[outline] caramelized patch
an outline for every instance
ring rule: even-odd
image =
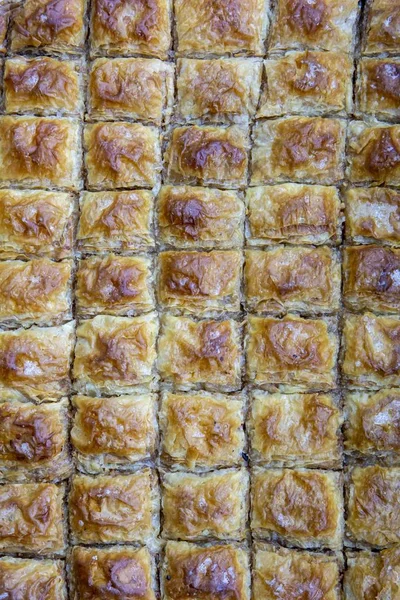
[[[157,27],[159,18],[159,8],[157,0],[136,0],[134,18],[121,20],[119,15],[125,13],[125,8],[129,7],[129,0],[97,0],[97,7],[96,15],[103,26],[111,31],[119,37],[123,39],[127,39],[132,35],[137,38],[150,41],[153,36],[152,28]]]
[[[385,95],[395,100],[400,100],[400,64],[394,63],[383,62],[378,64],[372,69],[371,76],[371,81],[369,84],[374,90],[375,88]]]
[[[298,91],[303,93],[312,92],[317,89],[323,89],[328,84],[327,71],[325,67],[316,59],[315,55],[309,53],[303,58],[297,59],[296,64],[299,73],[292,82],[293,87]]]
[[[119,126],[114,126],[111,131],[106,124],[96,131],[96,141],[95,139],[97,159],[103,168],[110,169],[118,174],[121,170],[125,161],[131,163],[135,166],[142,159],[144,151],[144,145],[140,140],[134,139],[129,141],[125,139],[125,131],[123,127]]]
[[[58,96],[67,94],[71,84],[70,80],[60,67],[51,65],[46,61],[42,59],[42,63],[38,61],[28,66],[25,70],[10,70],[5,77],[5,82],[11,85],[15,93],[39,98],[43,97],[57,98]]]
[[[9,132],[11,151],[18,163],[31,174],[55,171],[64,159],[64,145],[66,141],[66,137],[65,133],[61,127],[55,123],[41,120],[37,122],[28,122],[14,125]]]
[[[320,165],[328,166],[336,154],[338,139],[336,134],[328,128],[324,128],[324,122],[307,119],[304,123],[298,122],[294,128],[291,121],[281,123],[278,129],[276,137],[272,145],[272,155],[276,164],[283,167],[291,172],[298,166],[314,163]]]
[[[321,29],[327,26],[330,12],[326,3],[324,0],[318,0],[311,2],[308,0],[288,0],[286,3],[286,9],[288,14],[287,21],[290,28],[295,31],[299,30],[305,35],[311,37]]]
[[[165,213],[170,223],[184,233],[188,237],[192,239],[197,239],[201,230],[206,225],[207,217],[211,216],[208,207],[202,202],[196,198],[191,198],[183,199],[170,197],[165,208]]]
[[[391,134],[391,130],[382,128],[379,137],[371,144],[371,148],[366,160],[366,164],[371,172],[378,175],[382,172],[386,172],[396,167],[400,162],[400,149],[398,146],[397,142]]]

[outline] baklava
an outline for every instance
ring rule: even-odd
[[[395,59],[371,58],[363,58],[359,64],[357,86],[357,101],[356,108],[361,119],[363,115],[374,117],[384,121],[398,121],[400,118],[400,104],[399,100],[400,86],[400,61]]]
[[[400,33],[398,24],[399,16],[399,5],[398,0],[367,0],[366,5],[366,20],[363,31],[363,42],[362,49],[363,53],[370,55],[385,53],[389,55],[394,54],[398,54],[400,42]]]
[[[367,188],[349,188],[345,193],[346,225],[346,239],[356,244],[381,243],[396,246],[400,245],[400,193],[394,189],[381,187]]]
[[[398,574],[400,563],[400,552],[398,547],[394,547],[377,553],[368,551],[353,552],[349,550],[346,554],[347,560],[347,569],[344,579],[344,598],[347,600],[364,600],[367,596],[383,597],[395,597],[399,590]]]
[[[45,594],[46,600],[67,600],[67,590],[64,563],[60,560],[19,558],[7,557],[0,557],[0,588],[7,598],[27,598],[34,597],[38,594]]]

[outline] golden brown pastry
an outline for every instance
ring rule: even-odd
[[[383,124],[370,126],[367,122],[354,121],[349,124],[348,135],[348,163],[347,176],[352,183],[369,183],[393,185],[400,185],[400,126],[392,126]]]
[[[346,315],[343,328],[343,353],[342,370],[346,384],[352,388],[356,387],[375,389],[385,386],[400,386],[400,319],[395,316],[377,316],[371,313],[366,313],[361,315]]]
[[[384,547],[399,543],[400,537],[400,501],[399,497],[400,483],[400,469],[383,467],[378,465],[354,468],[349,475],[347,494],[347,538],[357,546],[371,545],[377,547]]]
[[[99,548],[86,548],[78,546],[72,549],[69,561],[69,566],[71,573],[71,596],[72,600],[139,600],[156,600],[155,587],[155,571],[154,562],[147,548],[136,548],[132,546],[115,546],[109,549]]]
[[[75,348],[75,357],[73,370],[75,391],[92,395],[99,394],[111,395],[119,393],[132,393],[152,386],[156,376],[155,371],[156,350],[155,345],[158,328],[158,323],[155,313],[151,313],[134,318],[107,316],[99,316],[81,323],[77,329],[77,342]]]
[[[152,287],[152,266],[150,258],[142,256],[120,256],[113,254],[88,258],[79,262],[75,291],[76,307],[79,316],[93,316],[97,314],[103,314],[131,316],[154,309],[154,301]]]
[[[400,193],[395,190],[387,188],[376,187],[374,188],[354,188],[347,190],[345,195],[346,217],[346,236],[349,241],[360,244],[369,243],[376,241],[397,246],[400,245]]]
[[[365,392],[359,391],[345,394],[345,451],[351,456],[364,458],[364,457],[384,459],[390,463],[399,463],[398,455],[400,451],[400,390],[393,388],[372,392]]]
[[[169,541],[166,545],[161,577],[162,596],[164,600],[189,600],[193,598],[204,600],[250,600],[250,581],[249,558],[246,550],[234,544],[204,546],[182,542]]]
[[[224,540],[229,539],[244,540],[246,535],[246,524],[248,508],[248,496],[249,476],[245,469],[239,470],[219,470],[209,474],[171,473],[166,473],[162,480],[163,537],[169,539],[194,540],[210,539],[215,538]]]
[[[273,21],[269,46],[269,50],[283,50],[309,48],[310,49],[329,50],[349,52],[353,49],[355,41],[355,29],[358,12],[358,0],[315,0],[311,3],[307,0],[278,0],[275,17]]]
[[[0,396],[0,479],[10,481],[49,480],[65,479],[70,475],[72,468],[68,445],[68,402],[65,398],[60,402],[38,406],[30,403],[20,402],[15,398],[16,394],[4,392]]]
[[[329,471],[294,469],[273,469],[265,470],[254,468],[252,478],[252,498],[251,527],[254,535],[273,541],[281,541],[303,548],[327,548],[338,551],[342,547],[343,527],[343,506],[341,473]]]
[[[161,380],[171,383],[178,389],[203,388],[213,391],[235,391],[241,388],[241,370],[242,364],[240,330],[240,326],[235,320],[202,320],[198,321],[188,318],[171,316],[166,314],[162,318],[162,327],[158,345],[158,369]]]
[[[158,257],[158,281],[157,288],[159,305],[164,309],[168,309],[177,314],[191,314],[201,315],[225,312],[240,312],[240,287],[243,258],[241,251],[219,251],[215,250],[210,252],[180,251],[161,252]]]
[[[12,553],[61,554],[65,552],[65,530],[63,516],[63,505],[64,487],[49,483],[26,483],[22,484],[11,484],[0,486],[0,551]]]
[[[312,248],[277,246],[268,250],[246,250],[245,255],[244,280],[247,309],[251,312],[268,312],[282,314],[292,310],[307,314],[329,313],[336,312],[339,308],[341,277],[341,266],[338,253],[326,247]]]
[[[92,7],[90,30],[91,55],[95,56],[104,55],[130,55],[135,54],[147,56],[153,56],[164,59],[168,57],[171,45],[171,0],[140,0],[133,3],[129,0],[112,1],[106,0],[94,0]]]
[[[364,114],[374,116],[380,119],[387,120],[400,120],[400,61],[393,59],[383,59],[365,58],[360,61],[358,69],[357,88],[357,109],[360,116]]]
[[[74,200],[72,195],[60,192],[36,191],[6,189],[0,191],[0,259],[32,258],[36,256],[48,256],[57,260],[72,256],[74,219]]]
[[[207,127],[190,126],[186,127],[178,127],[172,131],[170,142],[165,155],[166,173],[166,179],[168,183],[179,184],[184,183],[194,185],[213,185],[225,188],[240,188],[245,186],[247,182],[247,175],[249,142],[246,132],[238,126],[226,127]]]
[[[32,327],[27,330],[21,329],[14,331],[0,331],[0,390],[14,390],[20,393],[23,398],[38,401],[54,401],[69,393],[70,389],[70,380],[69,373],[74,341],[74,322],[70,322],[62,326],[56,327]]]
[[[366,4],[366,12],[367,16],[364,33],[363,50],[364,54],[374,54],[385,53],[389,55],[399,53],[400,43],[400,5],[398,0],[368,0]]]
[[[83,50],[86,32],[85,23],[86,0],[26,0],[16,13],[11,34],[11,50],[15,52],[25,50],[43,49],[48,52],[67,53],[76,53]]]
[[[157,224],[158,228],[158,237],[162,244],[172,247],[181,248],[199,247],[204,248],[220,248],[241,246],[243,238],[244,205],[237,192],[229,190],[208,189],[200,187],[178,186],[162,186],[158,198]]]
[[[63,562],[59,560],[44,560],[24,559],[8,557],[2,557],[0,560],[0,588],[3,594],[6,599],[15,600],[43,599],[44,600],[67,600],[67,592]]]
[[[243,428],[244,412],[243,398],[239,396],[212,394],[205,392],[197,392],[174,394],[170,392],[163,392],[159,419],[162,436],[161,445],[161,456],[162,462],[173,468],[197,470],[241,465],[243,461],[242,455],[245,443],[245,437]]]
[[[0,120],[0,186],[5,187],[11,184],[22,185],[26,187],[63,188],[70,191],[77,191],[81,186],[80,175],[81,168],[80,159],[80,135],[78,123],[70,119],[33,117],[3,116]]]
[[[270,317],[263,318],[251,316],[247,317],[247,336],[246,343],[247,365],[247,378],[250,383],[269,390],[280,390],[288,392],[305,391],[323,391],[334,389],[336,385],[336,365],[338,342],[336,330],[336,321],[331,319],[304,319],[294,315],[288,315],[281,319]]]
[[[332,185],[340,182],[344,176],[345,125],[341,120],[317,117],[289,117],[270,121],[263,121],[256,123],[254,131],[254,145],[252,151],[252,168],[251,185],[282,182],[290,180],[300,182]]]
[[[266,544],[256,543],[253,560],[253,598],[259,600],[290,600],[301,597],[309,599],[340,600],[340,573],[342,562],[338,556],[319,553],[293,550]]]
[[[344,248],[343,262],[344,278],[344,287],[343,291],[344,303],[347,308],[354,311],[367,310],[398,313],[400,306],[400,249],[387,248],[373,245],[353,246]]]
[[[255,113],[257,106],[261,82],[261,74],[262,64],[260,60],[254,59],[227,59],[198,60],[194,59],[177,59],[177,102],[174,119],[179,122],[195,122],[246,123]]]
[[[156,404],[154,395],[150,394],[134,395],[126,395],[117,397],[99,398],[75,395],[72,400],[75,412],[71,434],[71,441],[77,463],[80,470],[90,473],[101,473],[105,470],[115,468],[127,470],[135,467],[135,463],[146,460],[152,457],[156,449],[157,435]]]
[[[331,395],[321,394],[270,394],[255,390],[252,394],[247,426],[248,435],[250,439],[252,463],[270,466],[291,467],[295,466],[333,468],[341,467],[340,427],[343,420],[336,401]]]
[[[83,192],[80,201],[80,216],[77,234],[77,249],[84,252],[131,251],[146,250],[154,245],[152,229],[153,201],[152,192],[145,190],[134,190],[136,191],[102,192]]]
[[[299,243],[308,245],[337,244],[341,238],[341,219],[340,215],[341,203],[337,189],[333,187],[304,185],[305,184],[284,183],[286,184],[249,188],[246,192],[246,197],[248,225],[246,233],[248,245],[268,245],[281,242],[292,244]]]
[[[77,62],[66,60],[59,60],[49,57],[38,57],[30,59],[22,57],[16,57],[6,60],[4,71],[4,100],[6,113],[31,113],[39,115],[58,115],[62,114],[71,115],[82,113],[83,109],[83,100],[81,76],[81,65]]]
[[[265,0],[175,0],[174,4],[177,40],[177,50],[180,55],[192,55],[196,56],[232,54],[261,55],[265,54],[264,45],[264,40],[268,23],[268,12],[269,2]]]
[[[22,261],[0,261],[0,321],[5,327],[28,326],[33,324],[42,325],[55,325],[72,318],[72,276],[73,262],[69,260],[58,262],[54,262],[44,257],[26,262]]]
[[[73,477],[69,497],[69,519],[72,539],[72,543],[91,543],[100,544],[138,542],[144,544],[150,542],[153,536],[157,535],[159,526],[159,499],[156,474],[149,469],[127,475],[115,475],[92,477],[77,475]]]
[[[88,94],[88,114],[91,119],[104,120],[129,118],[159,125],[163,122],[168,122],[172,109],[174,89],[174,65],[155,59],[127,58],[110,59],[99,58],[91,65]]]
[[[307,51],[289,53],[284,56],[265,60],[264,65],[264,85],[257,114],[257,118],[283,116],[289,113],[310,115],[331,114],[345,115],[350,111],[352,104],[352,84],[353,62],[349,56],[343,53],[335,52],[316,52]]]
[[[85,156],[85,164],[87,172],[87,183],[89,189],[107,189],[138,187],[153,187],[158,181],[161,168],[161,155],[158,131],[154,128],[135,123],[120,122],[101,123],[86,125],[84,134]]]
[[[0,14],[0,54],[5,54],[7,50],[7,35],[9,23],[9,15],[5,10],[4,13]]]
[[[390,549],[384,550],[378,553],[365,551],[359,552],[347,552],[347,568],[344,578],[344,596],[345,600],[365,600],[369,598],[386,598],[395,599],[398,595],[400,591],[399,585],[400,553],[399,548],[395,547]]]

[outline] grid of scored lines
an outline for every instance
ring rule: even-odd
[[[400,532],[399,408],[400,394],[399,303],[400,185],[400,88],[399,1],[375,0],[365,7],[352,0],[278,0],[271,8],[262,0],[166,0],[94,0],[91,7],[78,0],[29,0],[10,22],[3,20],[3,102],[0,120],[0,488],[0,597],[39,600],[118,598],[214,599],[363,598],[368,586],[383,594],[394,590]]]

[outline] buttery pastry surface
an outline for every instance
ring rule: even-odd
[[[171,468],[181,469],[202,470],[221,467],[238,466],[242,463],[242,455],[245,445],[245,437],[243,428],[244,414],[244,404],[243,397],[236,395],[211,394],[206,392],[179,393],[163,392],[159,420],[161,431],[161,461]]]
[[[383,120],[399,120],[400,116],[400,104],[399,100],[400,92],[400,61],[395,59],[365,58],[359,62],[357,81],[357,109],[362,117],[362,114],[374,116]]]
[[[364,32],[364,37],[363,52],[366,54],[375,54],[386,53],[389,55],[398,53],[400,41],[399,12],[399,5],[397,0],[368,0],[367,5],[367,19]]]
[[[399,592],[400,550],[395,547],[390,549],[384,550],[379,553],[365,551],[359,552],[347,552],[347,569],[344,579],[344,596],[346,600],[363,600],[367,598],[396,598]]]
[[[99,544],[136,542],[145,543],[158,533],[159,509],[159,501],[155,475],[150,469],[127,475],[112,475],[93,477],[82,475],[73,476],[69,498],[69,518],[73,543],[92,543]]]
[[[168,541],[166,545],[161,577],[162,597],[166,600],[188,600],[194,597],[203,600],[250,600],[250,584],[249,557],[246,550],[234,544],[202,546],[185,542]]]
[[[198,541],[215,538],[224,540],[229,539],[244,540],[246,533],[246,524],[248,505],[248,494],[249,478],[246,469],[239,470],[219,470],[209,474],[167,473],[162,478],[163,537],[167,539],[174,539]]]
[[[345,124],[338,119],[315,117],[302,117],[298,116],[257,122],[254,128],[254,144],[252,150],[252,162],[251,185],[257,185],[284,182],[290,180],[300,183],[309,183],[330,185],[340,182],[344,176]]]
[[[244,280],[246,304],[250,312],[266,312],[283,314],[289,311],[297,311],[304,314],[332,313],[338,310],[340,297],[341,269],[339,256],[335,251],[326,247],[316,248],[288,247],[277,247],[266,250],[246,250],[245,255]]]
[[[46,560],[24,559],[8,557],[0,557],[0,588],[7,599],[14,600],[14,599],[27,600],[31,598],[51,600],[67,600],[67,593],[63,562],[59,560]]]
[[[341,238],[340,226],[341,222],[341,203],[337,189],[333,187],[290,183],[286,183],[279,185],[262,186],[246,189],[247,219],[246,236],[248,245],[267,245],[278,243],[314,245],[329,244],[337,244]]]
[[[320,394],[268,394],[257,390],[252,392],[247,428],[250,441],[252,463],[266,466],[295,467],[315,467],[336,468],[341,466],[340,426],[343,420],[337,403],[332,395]]]
[[[290,469],[277,469],[263,470],[255,468],[252,475],[252,495],[251,528],[255,536],[276,541],[284,541],[302,548],[327,548],[340,551],[342,545],[343,529],[343,504],[341,478],[340,473],[329,471]]]
[[[13,553],[60,554],[65,552],[66,544],[63,511],[63,505],[64,487],[48,483],[26,483],[22,484],[7,484],[0,487],[0,551]]]
[[[153,394],[143,394],[141,395],[126,395],[114,397],[100,398],[77,395],[72,398],[73,405],[76,410],[71,431],[71,441],[78,467],[82,471],[93,474],[100,473],[108,469],[132,470],[138,462],[150,459],[156,451],[157,435],[156,404]]]
[[[142,391],[152,385],[156,377],[155,370],[156,350],[155,346],[158,329],[158,322],[155,313],[151,313],[136,317],[97,316],[80,324],[76,330],[77,338],[73,373],[75,390],[82,393],[111,395],[119,393],[131,393],[137,391]]]

